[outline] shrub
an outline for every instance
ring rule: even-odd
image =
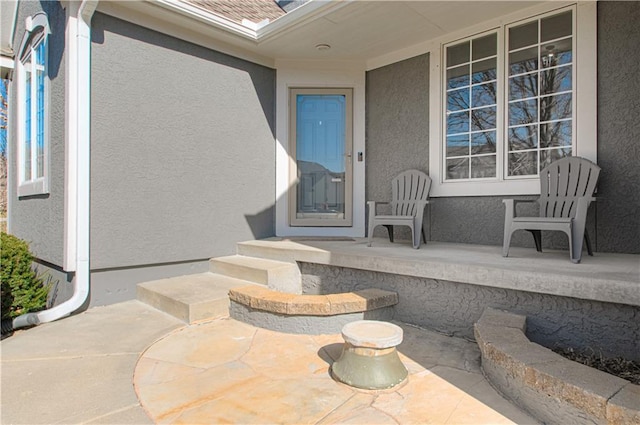
[[[2,232],[0,240],[0,278],[2,319],[12,318],[22,314],[41,310],[46,307],[48,287],[44,285],[42,280],[32,268],[33,256],[26,242],[14,236]]]

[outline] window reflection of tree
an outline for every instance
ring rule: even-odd
[[[572,118],[571,65],[558,67],[558,57],[562,58],[561,63],[572,58],[570,49],[555,54],[548,49],[549,53],[542,57],[543,70],[538,70],[538,60],[527,58],[519,62],[510,64],[511,73],[524,74],[509,78],[510,101],[535,96],[539,98],[539,108],[532,108],[533,102],[524,101],[512,102],[509,107],[509,126],[523,125],[523,127],[511,127],[509,133],[509,169],[509,175],[520,175],[535,174],[553,159],[571,155],[571,149],[555,149],[541,156],[541,161],[538,166],[537,154],[526,150],[564,147],[571,138],[571,134],[565,134],[566,126],[559,120]],[[539,133],[536,125],[524,125],[539,123]],[[541,81],[538,87],[538,77]],[[570,93],[557,94],[566,91]]]

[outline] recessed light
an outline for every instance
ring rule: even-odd
[[[320,51],[325,51],[331,49],[331,46],[328,44],[319,44],[315,46],[316,49]]]

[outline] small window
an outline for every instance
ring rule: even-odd
[[[18,196],[25,196],[48,193],[48,102],[49,83],[47,70],[48,58],[48,36],[50,32],[45,14],[38,14],[33,17],[27,19],[27,30],[23,38],[17,65],[19,118],[18,123]]]

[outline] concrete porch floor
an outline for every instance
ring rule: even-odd
[[[368,247],[366,238],[272,238],[238,243],[238,254],[263,256],[267,251],[270,258],[285,261],[296,261],[457,282],[500,288],[518,290],[590,300],[640,306],[640,255],[596,252],[594,256],[588,256],[585,250],[580,264],[572,264],[567,250],[546,250],[540,253],[533,248],[511,247],[508,258],[502,257],[502,247],[495,246],[434,242],[424,243],[420,249],[413,249],[409,241],[398,241],[391,243],[385,238],[376,238],[372,247]]]
[[[190,326],[136,301],[132,301],[105,307],[96,307],[76,316],[17,333],[2,342],[2,424],[67,423],[141,424],[146,423],[349,423],[360,424],[383,423],[397,424],[420,423],[462,424],[505,423],[531,424],[537,421],[503,398],[490,386],[480,371],[479,351],[475,343],[403,325],[405,336],[399,352],[411,375],[406,382],[391,390],[375,392],[356,390],[335,381],[329,376],[329,367],[340,351],[341,335],[312,336],[284,334],[256,328],[230,319],[221,319]]]

